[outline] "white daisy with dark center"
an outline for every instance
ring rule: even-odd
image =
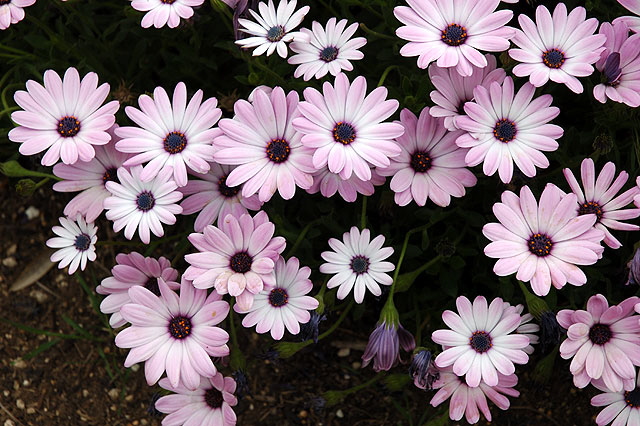
[[[88,261],[92,261],[96,259],[95,246],[97,239],[97,228],[92,222],[87,223],[82,215],[77,215],[75,221],[65,217],[59,218],[61,226],[53,226],[52,231],[58,236],[47,240],[46,245],[49,247],[59,249],[49,258],[53,262],[59,262],[58,267],[61,269],[69,266],[68,273],[73,274],[77,269],[84,270]]]

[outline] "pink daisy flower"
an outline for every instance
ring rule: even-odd
[[[557,139],[563,135],[563,128],[547,123],[560,113],[558,107],[551,107],[552,97],[547,94],[534,99],[535,87],[527,81],[515,95],[512,77],[506,77],[502,85],[494,81],[489,87],[477,86],[474,90],[475,101],[465,103],[464,110],[467,115],[456,117],[456,124],[459,128],[468,132],[459,137],[456,142],[460,147],[469,148],[465,158],[467,165],[475,166],[483,162],[483,172],[488,176],[492,176],[497,170],[502,183],[508,183],[512,180],[514,164],[528,177],[536,176],[536,167],[545,168],[549,166],[549,161],[541,151],[555,151],[558,147]]]
[[[235,117],[231,119],[221,119],[219,127],[223,134],[213,140],[216,151],[213,159],[220,164],[237,165],[229,174],[226,183],[230,188],[243,183],[242,196],[247,197],[257,193],[261,202],[268,202],[276,191],[285,199],[290,199],[294,196],[296,187],[307,189],[311,186],[313,169],[310,150],[302,146],[301,140],[302,134],[295,130],[291,123],[299,114],[297,107],[299,99],[297,92],[293,91],[286,94],[282,88],[276,87],[268,94],[261,90],[255,92],[253,103],[238,99],[234,106]]]
[[[206,291],[194,288],[190,282],[182,279],[179,296],[160,278],[158,282],[161,296],[157,296],[142,286],[132,286],[128,292],[132,302],[123,306],[120,311],[123,318],[133,325],[119,332],[114,341],[119,348],[131,348],[124,363],[125,368],[140,362],[145,362],[145,376],[150,386],[156,383],[165,371],[172,387],[176,388],[181,383],[186,389],[196,390],[201,382],[201,377],[210,378],[215,376],[217,371],[210,357],[221,357],[229,354],[228,342],[229,336],[223,329],[214,326],[225,319],[229,311],[229,304],[221,300],[219,295],[213,291],[208,297]]]
[[[310,319],[310,311],[315,310],[319,304],[318,300],[307,295],[313,288],[313,284],[309,278],[311,270],[308,266],[300,268],[298,259],[293,257],[286,261],[280,256],[276,262],[274,270],[275,274],[275,284],[273,288],[266,289],[255,295],[253,306],[247,310],[233,307],[237,312],[247,314],[242,322],[243,326],[249,328],[255,326],[258,333],[265,333],[269,331],[273,339],[278,340],[283,338],[285,327],[293,335],[297,335],[300,331],[300,324],[307,324]]]
[[[509,10],[495,11],[501,0],[478,0],[474,2],[463,0],[407,0],[409,7],[401,6],[394,7],[394,16],[405,25],[396,30],[397,36],[410,42],[400,49],[400,54],[405,57],[418,56],[417,66],[424,69],[434,60],[439,67],[446,68],[454,67],[461,76],[472,76],[474,66],[483,68],[488,65],[487,60],[478,50],[497,52],[506,51],[510,45],[509,40],[514,34],[514,28],[504,26],[513,16],[513,11]]]
[[[69,217],[74,217],[78,214],[84,215],[88,222],[94,222],[104,209],[103,204],[104,200],[112,194],[105,187],[107,181],[117,181],[117,169],[121,167],[129,156],[116,150],[114,145],[117,138],[113,133],[113,127],[108,131],[112,137],[112,141],[105,145],[95,147],[95,157],[87,162],[79,161],[71,165],[59,163],[53,167],[53,173],[64,180],[53,185],[53,190],[61,192],[81,192],[68,202],[64,210],[64,214]]]
[[[27,91],[17,91],[14,96],[14,100],[23,110],[12,112],[11,117],[19,126],[11,130],[8,135],[11,141],[21,143],[19,152],[24,155],[32,155],[47,150],[40,163],[46,166],[51,166],[61,159],[64,164],[73,164],[79,160],[89,162],[95,155],[94,145],[106,145],[111,138],[108,131],[115,122],[115,114],[120,104],[114,100],[102,106],[109,93],[109,84],[104,83],[98,87],[98,75],[92,72],[86,74],[81,81],[78,72],[75,68],[67,68],[63,81],[53,69],[44,72],[44,86],[30,79],[26,83]]]
[[[635,219],[640,216],[640,209],[623,209],[632,202],[634,197],[640,193],[640,189],[636,186],[615,197],[627,181],[629,176],[627,172],[622,170],[614,182],[615,170],[615,163],[607,162],[596,179],[594,162],[591,158],[587,158],[582,161],[581,168],[581,175],[584,192],[571,170],[567,168],[562,170],[573,192],[577,197],[578,206],[577,211],[578,215],[595,214],[597,218],[595,227],[605,233],[604,243],[611,248],[616,249],[623,245],[611,233],[609,229],[632,231],[640,229],[638,225],[621,222],[621,220]]]
[[[640,0],[618,0],[618,3],[637,16],[624,16],[616,18],[613,22],[614,26],[618,22],[622,21],[626,23],[631,30],[637,33],[640,33],[640,14]]]
[[[473,91],[478,86],[489,87],[492,82],[502,83],[507,75],[503,68],[496,68],[497,64],[496,59],[493,55],[486,54],[487,66],[482,68],[472,65],[472,71],[470,76],[463,77],[454,68],[442,68],[434,64],[430,65],[428,71],[430,79],[436,89],[430,93],[431,100],[437,105],[430,108],[429,113],[435,117],[444,117],[444,126],[451,131],[457,130],[456,117],[464,114],[464,104],[474,99]]]
[[[128,292],[129,288],[136,285],[144,287],[157,296],[161,296],[157,279],[163,279],[172,290],[179,290],[179,284],[175,281],[178,276],[178,271],[171,267],[169,260],[164,257],[157,258],[145,257],[137,252],[133,252],[128,254],[120,253],[116,256],[116,264],[111,270],[112,275],[102,280],[96,288],[97,293],[106,296],[100,304],[100,311],[105,314],[112,314],[109,320],[110,325],[115,329],[127,324],[120,312],[121,307],[131,302]]]
[[[140,127],[119,127],[114,132],[123,139],[116,143],[116,148],[122,152],[137,154],[125,162],[125,166],[133,166],[148,162],[141,174],[142,181],[151,181],[162,169],[173,168],[173,177],[178,186],[185,186],[187,182],[187,167],[198,173],[208,173],[214,150],[212,143],[213,138],[221,133],[218,129],[212,129],[221,116],[221,111],[217,106],[217,98],[210,98],[202,102],[203,92],[199,89],[187,103],[187,90],[185,84],[181,82],[176,85],[171,102],[163,87],[156,87],[153,99],[147,95],[141,95],[138,100],[141,110],[127,105],[124,112]]]
[[[597,426],[603,426],[607,425],[613,421],[613,425],[618,426],[632,426],[640,424],[640,375],[637,380],[634,375],[633,385],[632,389],[628,391],[624,390],[618,392],[614,392],[595,382],[594,386],[604,392],[591,398],[591,405],[598,407],[605,407],[598,415],[595,420]]]
[[[302,144],[313,149],[313,165],[317,170],[327,165],[331,172],[340,174],[343,179],[349,179],[353,173],[361,180],[366,181],[371,179],[371,166],[388,167],[390,163],[389,157],[394,157],[400,154],[401,150],[393,140],[403,134],[404,128],[398,123],[381,122],[391,116],[399,106],[398,101],[393,99],[387,100],[387,88],[378,87],[365,97],[367,85],[365,78],[358,75],[351,85],[345,73],[338,73],[333,86],[328,82],[323,83],[323,93],[309,87],[304,90],[305,101],[300,103],[299,107],[302,117],[296,118],[293,122],[294,127],[304,134]]]
[[[196,218],[194,228],[196,232],[202,232],[206,226],[220,222],[229,214],[239,217],[250,210],[259,211],[263,203],[259,201],[257,193],[247,198],[241,195],[242,185],[231,187],[227,185],[227,179],[233,167],[211,163],[211,168],[207,174],[193,174],[197,179],[189,180],[185,186],[178,189],[187,197],[180,204],[183,209],[182,215],[189,215],[200,211]]]
[[[161,396],[155,403],[155,407],[158,411],[168,414],[162,421],[162,426],[202,426],[206,425],[213,426],[232,426],[236,424],[237,417],[232,407],[236,405],[238,401],[234,393],[236,389],[236,381],[231,377],[225,377],[218,371],[213,377],[209,378],[202,377],[198,386],[195,390],[190,390],[181,385],[174,387],[166,377],[159,381],[159,386],[176,394]]]
[[[45,241],[48,247],[59,249],[49,257],[52,262],[59,262],[58,268],[61,269],[69,266],[68,273],[73,274],[77,269],[84,270],[88,261],[93,261],[96,259],[95,246],[97,239],[97,227],[91,222],[87,223],[81,215],[78,215],[75,220],[64,217],[59,218],[61,226],[53,226],[52,231],[58,236]]]
[[[239,309],[247,311],[252,307],[255,296],[266,287],[270,289],[276,284],[274,272],[275,263],[287,244],[283,237],[273,237],[275,227],[263,210],[252,217],[247,213],[237,218],[229,214],[217,226],[207,225],[202,233],[191,233],[188,238],[199,252],[185,255],[185,259],[190,265],[185,272],[184,277],[192,281],[196,288],[205,289],[214,287],[219,294],[229,294],[236,298],[236,303]]]
[[[579,286],[587,283],[586,274],[575,265],[592,265],[601,257],[604,250],[600,243],[604,237],[604,232],[593,227],[597,220],[595,213],[578,216],[575,207],[578,197],[574,194],[565,194],[553,184],[547,184],[541,196],[539,205],[528,186],[521,187],[520,197],[510,191],[503,192],[500,203],[494,203],[493,211],[500,223],[488,223],[483,228],[483,234],[492,241],[483,251],[489,257],[499,259],[492,270],[499,276],[505,276],[515,273],[518,280],[531,283],[532,288],[536,295],[541,296],[547,295],[552,284],[558,290],[568,283]]]
[[[560,346],[560,354],[564,360],[572,358],[570,370],[574,377],[574,385],[582,389],[591,382],[600,380],[611,392],[630,391],[634,389],[636,373],[634,366],[640,366],[640,324],[633,308],[640,300],[636,297],[630,297],[619,304],[610,307],[606,298],[600,293],[589,298],[586,310],[561,310],[557,315],[558,323],[567,330],[567,337]]]
[[[521,316],[520,325],[516,328],[515,333],[522,334],[529,338],[529,345],[522,350],[530,356],[534,351],[534,347],[532,345],[539,343],[539,338],[537,333],[540,331],[540,327],[536,324],[530,322],[535,318],[531,313],[523,314],[524,309],[524,305],[520,304],[513,306],[506,302],[504,302],[504,309],[506,314],[514,312]]]
[[[0,30],[6,30],[11,24],[15,24],[24,19],[25,13],[23,8],[33,5],[36,0],[6,0],[0,3]]]
[[[146,12],[141,22],[142,28],[148,28],[153,25],[156,28],[160,28],[166,25],[171,28],[176,28],[179,24],[181,19],[188,19],[192,17],[194,13],[192,7],[197,7],[203,4],[205,0],[131,0],[131,6],[136,10]]]
[[[135,166],[128,170],[122,167],[117,170],[118,181],[110,181],[106,183],[106,188],[112,195],[104,200],[104,207],[107,211],[106,218],[114,222],[113,228],[116,233],[124,228],[124,234],[127,239],[131,240],[137,229],[142,242],[148,244],[150,240],[150,231],[159,238],[165,234],[161,223],[172,225],[176,222],[175,215],[182,213],[182,207],[176,204],[182,197],[181,193],[176,191],[177,186],[171,178],[173,172],[170,167],[163,170],[152,180],[147,182],[141,181],[142,166]]]
[[[473,173],[466,168],[465,157],[467,150],[456,146],[456,139],[464,133],[463,131],[448,132],[444,125],[444,119],[430,116],[430,110],[427,106],[421,111],[419,119],[408,109],[401,110],[399,123],[403,125],[406,132],[395,140],[402,150],[400,155],[392,159],[389,167],[376,169],[382,176],[393,176],[389,187],[395,192],[395,202],[402,207],[413,201],[423,207],[428,199],[442,207],[449,206],[452,197],[461,197],[465,195],[465,187],[475,186],[477,180]]]
[[[312,30],[304,28],[300,30],[301,35],[306,36],[306,40],[294,41],[290,46],[292,51],[297,54],[288,59],[288,63],[298,65],[294,73],[295,78],[303,77],[306,82],[312,78],[320,79],[330,72],[334,77],[343,70],[352,72],[353,68],[350,60],[361,60],[365,55],[358,50],[366,44],[367,40],[363,37],[358,37],[351,39],[358,27],[358,23],[354,23],[346,27],[347,20],[343,19],[337,22],[337,18],[333,17],[328,20],[325,29],[316,20],[312,24]]]
[[[640,107],[640,34],[636,34],[629,37],[629,29],[626,22],[622,21],[612,25],[606,22],[601,25],[599,33],[606,35],[605,48],[595,66],[602,74],[602,83],[594,87],[593,93],[595,98],[603,104],[608,98],[614,101],[624,103],[631,107]]]
[[[482,381],[489,386],[496,386],[499,382],[498,373],[508,376],[515,372],[514,363],[526,364],[529,358],[523,349],[529,345],[529,337],[519,334],[512,334],[520,324],[521,316],[513,310],[505,310],[502,298],[495,298],[488,307],[484,296],[477,296],[472,304],[466,297],[460,296],[455,300],[459,314],[449,310],[445,311],[442,316],[444,322],[452,330],[437,330],[432,333],[432,340],[436,343],[443,345],[446,349],[436,357],[435,363],[438,368],[453,366],[453,372],[458,376],[465,376],[466,384],[473,388],[478,387]]]
[[[606,38],[604,34],[593,35],[598,26],[598,21],[594,18],[586,19],[586,10],[582,7],[575,8],[568,15],[565,3],[558,3],[552,15],[546,7],[541,5],[536,10],[536,24],[525,14],[519,15],[518,20],[523,30],[516,29],[516,34],[512,40],[520,49],[509,49],[509,55],[517,61],[522,62],[513,68],[513,73],[519,77],[529,76],[530,82],[537,87],[544,85],[550,79],[555,82],[564,84],[575,93],[582,93],[584,87],[576,77],[586,77],[593,73],[593,64],[599,59]]]
[[[325,166],[313,174],[313,185],[306,191],[312,195],[319,192],[325,197],[330,198],[337,192],[346,202],[354,202],[357,198],[358,193],[367,196],[373,195],[375,190],[374,186],[379,186],[385,183],[385,178],[379,174],[375,168],[371,169],[371,179],[367,181],[360,180],[354,173],[350,178],[345,180],[341,178],[339,174],[330,172],[328,168],[329,167]]]
[[[332,238],[327,242],[334,251],[326,251],[321,253],[322,258],[327,262],[320,265],[319,271],[324,274],[335,274],[327,283],[327,288],[339,287],[336,298],[342,300],[353,290],[356,303],[362,303],[367,288],[375,296],[381,295],[381,289],[379,285],[391,285],[393,280],[386,272],[394,270],[395,266],[390,262],[385,261],[394,251],[392,247],[382,247],[385,237],[379,234],[371,241],[369,229],[363,229],[361,233],[355,226],[343,234],[343,241]]]
[[[464,416],[471,425],[479,422],[481,412],[489,423],[492,418],[487,401],[487,398],[502,410],[508,410],[511,401],[505,396],[517,397],[521,394],[513,388],[519,380],[515,374],[506,376],[498,373],[498,383],[494,386],[489,386],[482,381],[478,387],[470,387],[453,372],[450,366],[439,371],[440,378],[433,383],[433,389],[439,389],[430,402],[434,408],[450,398],[449,415],[451,420],[458,421]]]

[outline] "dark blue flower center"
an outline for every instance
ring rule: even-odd
[[[109,181],[113,181],[114,182],[119,183],[119,180],[117,176],[117,169],[115,168],[110,168],[106,170],[105,171],[102,178],[103,184],[104,184]]]
[[[532,235],[528,241],[528,245],[529,251],[539,257],[543,257],[549,255],[553,246],[553,244],[550,238],[543,234],[537,233]]]
[[[347,145],[354,141],[356,137],[356,133],[354,128],[351,124],[343,122],[338,122],[335,126],[333,130],[333,136],[335,141]]]
[[[218,189],[221,195],[222,195],[227,198],[230,198],[236,196],[239,192],[241,188],[240,185],[239,185],[235,187],[230,187],[226,185],[226,181],[228,176],[225,175],[220,178],[218,182]]]
[[[74,247],[79,251],[84,251],[88,250],[90,246],[91,239],[88,234],[83,233],[81,234],[76,236],[74,243]]]
[[[578,215],[592,214],[596,215],[598,220],[602,219],[603,213],[602,207],[597,202],[593,201],[582,203],[579,207],[578,211]]]
[[[240,252],[232,256],[230,260],[230,267],[234,272],[239,273],[245,273],[250,271],[252,264],[252,257],[245,252]]]
[[[624,394],[624,399],[627,405],[631,407],[639,407],[640,405],[640,388],[636,387],[634,390],[630,391],[626,391]]]
[[[192,324],[189,318],[179,316],[171,319],[169,323],[169,332],[171,336],[177,339],[183,339],[187,337],[191,334],[192,330]]]
[[[516,127],[514,122],[504,118],[496,122],[493,132],[495,138],[503,142],[508,142],[512,141],[515,137],[517,132]]]
[[[352,258],[350,265],[352,271],[359,275],[366,273],[368,271],[370,263],[368,257],[361,255],[359,255]]]
[[[137,196],[136,203],[138,209],[144,212],[151,210],[155,205],[155,199],[152,193],[146,191],[141,193]]]
[[[450,46],[458,46],[464,43],[468,35],[467,34],[466,28],[457,24],[451,24],[443,30],[441,36],[441,40],[446,44]]]
[[[286,161],[291,151],[290,147],[287,141],[283,139],[274,139],[267,145],[266,152],[268,157],[272,162],[277,163],[281,163]]]
[[[267,36],[266,37],[268,41],[273,42],[278,42],[284,37],[285,33],[284,27],[280,25],[279,25],[271,27],[267,32]]]
[[[542,58],[543,62],[547,67],[557,69],[561,67],[565,61],[565,57],[563,53],[559,50],[554,48],[547,51],[543,53]]]
[[[185,148],[187,144],[187,140],[184,133],[175,131],[170,133],[165,137],[164,142],[164,147],[165,151],[171,154],[176,154],[182,152]]]
[[[211,388],[206,391],[204,397],[206,404],[213,409],[219,409],[222,405],[223,401],[223,397],[222,392],[215,388]]]
[[[338,55],[339,51],[336,47],[332,46],[328,46],[321,50],[320,55],[319,55],[321,60],[325,62],[330,62],[336,59]]]
[[[427,171],[431,168],[432,160],[430,157],[428,152],[423,151],[419,151],[414,153],[411,157],[410,164],[414,171],[421,173],[423,173]]]
[[[79,132],[81,128],[80,121],[76,117],[72,116],[66,116],[59,120],[57,128],[58,133],[63,137],[71,137],[75,136]]]
[[[469,340],[470,345],[476,352],[483,353],[488,351],[492,346],[492,340],[489,334],[483,331],[477,331],[472,334]]]
[[[270,305],[274,307],[280,307],[285,306],[288,302],[288,294],[286,290],[282,288],[275,288],[271,290],[268,298]]]
[[[594,344],[599,345],[603,345],[607,343],[611,339],[612,335],[611,329],[610,329],[609,325],[598,323],[592,326],[589,332],[589,338]]]

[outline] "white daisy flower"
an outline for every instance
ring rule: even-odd
[[[59,249],[49,258],[53,262],[59,262],[58,268],[61,269],[69,266],[68,272],[71,276],[80,266],[81,271],[85,269],[88,260],[93,261],[96,259],[95,246],[97,239],[96,233],[98,228],[92,223],[87,223],[81,215],[78,215],[75,221],[65,217],[59,218],[61,226],[55,226],[51,229],[57,236],[46,241],[46,245],[50,247]]]

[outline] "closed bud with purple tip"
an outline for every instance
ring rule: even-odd
[[[640,249],[637,249],[632,260],[628,262],[627,266],[629,269],[628,279],[625,285],[633,284],[634,285],[640,285]]]
[[[433,389],[433,384],[440,376],[438,368],[433,364],[433,357],[430,351],[423,349],[417,349],[414,355],[409,369],[409,373],[413,378],[415,386],[422,389],[429,390]]]

